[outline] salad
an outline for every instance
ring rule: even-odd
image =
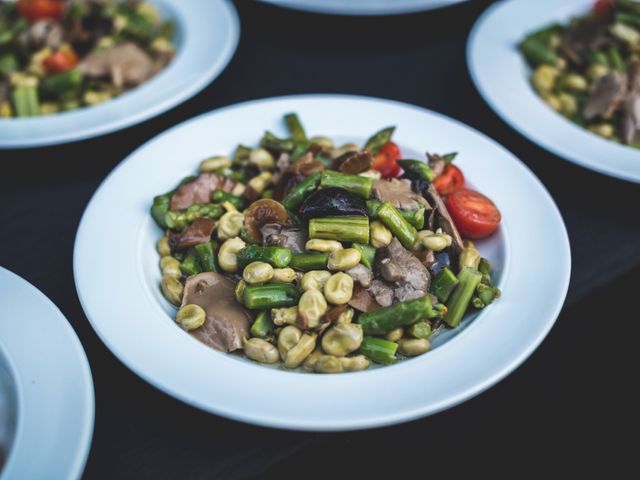
[[[533,69],[530,83],[549,106],[575,123],[604,138],[635,147],[640,147],[640,14],[640,2],[629,0],[597,0],[589,13],[572,19],[567,25],[553,24],[530,34],[519,45],[521,51]]]
[[[172,40],[174,27],[172,22],[161,19],[154,7],[148,3],[136,0],[0,0],[0,118],[39,116],[98,104],[113,98],[147,81],[164,68],[172,59],[175,52]]]
[[[492,281],[492,267],[470,240],[491,235],[498,227],[502,217],[493,202],[479,192],[466,188],[463,174],[452,162],[457,154],[427,154],[427,162],[402,158],[400,149],[392,140],[393,126],[375,133],[362,147],[355,144],[336,146],[329,137],[308,137],[296,113],[284,117],[290,136],[282,139],[267,131],[257,147],[239,145],[231,156],[215,156],[201,161],[198,175],[181,180],[174,190],[154,198],[150,214],[165,233],[157,243],[162,274],[161,289],[168,301],[177,306],[176,323],[196,338],[219,351],[237,351],[258,362],[322,373],[364,370],[373,362],[385,365],[430,351],[430,339],[443,328],[457,328],[467,310],[484,308],[501,294]]]

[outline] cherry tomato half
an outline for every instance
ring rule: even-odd
[[[18,10],[21,16],[31,22],[35,22],[42,19],[50,19],[57,20],[62,17],[64,10],[64,3],[60,0],[18,0],[17,5]]]
[[[43,64],[48,73],[52,74],[61,73],[72,69],[78,64],[78,56],[72,50],[60,50],[50,55],[44,59]]]
[[[478,239],[486,237],[496,230],[501,220],[501,215],[497,207],[489,198],[478,192],[466,188],[462,188],[450,193],[446,198],[446,206],[455,224],[463,237]]]
[[[445,196],[456,190],[464,187],[465,181],[462,171],[457,167],[451,164],[449,164],[444,168],[443,173],[436,178],[433,182],[433,184],[439,194]]]
[[[390,178],[397,177],[399,174],[401,169],[397,162],[401,157],[401,153],[399,148],[395,143],[390,141],[384,145],[376,156],[373,163],[372,168],[380,172],[381,172],[383,178]]]
[[[596,0],[593,6],[593,12],[598,16],[603,17],[607,17],[612,13],[614,5],[613,6],[614,0]]]

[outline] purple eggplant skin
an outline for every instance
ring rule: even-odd
[[[300,207],[298,212],[300,217],[306,220],[314,218],[340,216],[367,216],[367,209],[365,200],[361,197],[340,188],[332,187],[318,190],[314,192],[306,198]]]

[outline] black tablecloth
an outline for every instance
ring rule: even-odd
[[[624,417],[616,396],[625,394],[610,382],[614,375],[629,372],[632,364],[610,335],[618,325],[624,329],[623,344],[629,343],[638,329],[629,310],[633,304],[640,264],[639,186],[586,171],[549,154],[510,129],[486,105],[472,86],[466,67],[465,48],[468,30],[489,1],[471,1],[445,10],[382,18],[331,17],[290,11],[250,1],[237,1],[242,31],[238,52],[224,73],[197,97],[155,119],[112,135],[64,146],[30,150],[0,151],[0,264],[34,283],[60,307],[80,337],[92,366],[96,395],[96,419],[94,439],[85,474],[87,478],[243,478],[268,472],[280,476],[313,477],[351,472],[373,477],[415,468],[427,475],[434,472],[519,473],[506,467],[520,463],[522,470],[548,472],[551,464],[573,465],[573,473],[599,465],[614,443],[610,427]],[[488,392],[452,410],[408,424],[366,432],[327,434],[289,432],[248,426],[197,411],[154,389],[129,371],[100,342],[86,320],[75,292],[72,270],[73,241],[83,209],[106,174],[133,149],[169,127],[202,112],[249,99],[297,93],[349,93],[389,98],[419,105],[447,114],[483,131],[511,150],[539,176],[555,199],[563,215],[572,241],[573,271],[567,306],[546,342],[523,367]],[[566,454],[569,446],[581,448],[580,457]]]

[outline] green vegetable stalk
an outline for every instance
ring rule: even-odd
[[[201,272],[200,264],[197,256],[194,250],[190,250],[187,255],[181,263],[180,268],[182,273],[186,276],[190,276],[195,275]]]
[[[402,209],[398,210],[402,217],[413,226],[417,229],[420,230],[424,228],[425,216],[426,208],[421,207],[416,210],[408,210]],[[369,216],[372,219],[377,219],[379,210],[382,205],[382,202],[375,200],[367,200],[366,203]]]
[[[370,270],[373,270],[373,267],[375,259],[376,249],[372,246],[368,244],[354,243],[351,246],[361,253],[361,259],[360,263]]]
[[[368,150],[372,155],[378,154],[380,150],[384,145],[390,141],[393,134],[395,130],[395,126],[385,128],[377,132],[367,140],[365,144],[364,149]]]
[[[182,229],[197,218],[203,218],[216,219],[223,215],[224,210],[222,206],[218,204],[193,204],[185,210],[171,210],[167,211],[164,217],[165,226],[171,229]],[[157,196],[154,200],[154,206],[156,206],[156,200],[157,198],[159,203],[157,207],[159,211],[165,200],[159,199]],[[152,216],[153,212],[154,207],[152,207]]]
[[[417,231],[400,213],[390,202],[384,202],[378,211],[378,215],[380,219],[398,239],[404,247],[410,250],[414,247],[417,237]]]
[[[309,225],[309,238],[336,240],[342,242],[353,242],[365,244],[369,242],[369,221],[368,217],[328,217],[324,218],[315,218],[310,220]]]
[[[218,245],[214,242],[207,242],[196,245],[194,248],[196,252],[199,262],[202,271],[207,272],[219,272],[216,255],[215,252]]]
[[[260,143],[260,146],[269,150],[279,153],[284,152],[289,153],[293,151],[295,144],[292,139],[283,139],[276,137],[273,133],[266,131]]]
[[[367,199],[370,197],[372,188],[372,179],[368,177],[341,173],[331,170],[324,170],[321,175],[320,186],[327,188],[334,187],[343,189]]]
[[[415,179],[420,179],[425,180],[429,182],[433,181],[435,177],[435,173],[431,167],[424,162],[418,160],[405,159],[401,160],[396,161],[404,171],[404,175],[408,178]]]
[[[420,321],[410,326],[406,329],[408,333],[415,338],[422,339],[428,339],[432,332],[431,325],[428,321]]]
[[[289,265],[292,268],[305,271],[314,270],[323,270],[327,268],[329,253],[297,253],[292,255],[291,261]]]
[[[266,309],[288,307],[294,306],[298,304],[299,294],[297,288],[291,284],[274,284],[252,285],[246,286],[243,292],[243,302],[246,307],[250,309]]]
[[[291,137],[294,141],[298,142],[307,140],[307,137],[301,122],[297,114],[295,113],[290,113],[283,116]]]
[[[263,338],[267,336],[273,331],[274,327],[270,314],[268,310],[263,310],[258,313],[254,322],[251,327],[250,332],[252,337]]]
[[[467,267],[463,267],[458,276],[459,283],[450,298],[447,304],[448,309],[443,321],[453,328],[458,326],[471,301],[472,298],[482,278],[482,274],[476,269]]]
[[[387,365],[396,362],[396,352],[398,348],[398,344],[384,339],[367,336],[364,337],[359,349],[359,352],[375,362]]]
[[[219,189],[212,192],[210,199],[213,203],[223,203],[226,201],[230,202],[234,206],[240,211],[244,210],[246,207],[246,202],[244,198],[237,196]]]
[[[429,297],[425,296],[417,299],[402,302],[376,310],[367,312],[361,314],[358,320],[362,327],[365,334],[370,335],[383,335],[399,327],[413,324],[419,321],[431,318],[439,318],[444,310],[442,305],[433,306]]]
[[[277,268],[283,268],[288,266],[292,259],[292,253],[290,249],[282,247],[274,247],[254,245],[250,245],[237,252],[237,260],[240,267],[243,268],[250,263],[256,261],[266,262]]]
[[[321,175],[319,171],[309,176],[292,188],[282,201],[282,203],[286,209],[292,211],[296,210],[308,195],[317,188],[320,183]]]
[[[449,297],[459,282],[458,278],[455,275],[450,269],[445,267],[435,277],[431,283],[430,290],[436,296],[440,302],[446,302]]]

